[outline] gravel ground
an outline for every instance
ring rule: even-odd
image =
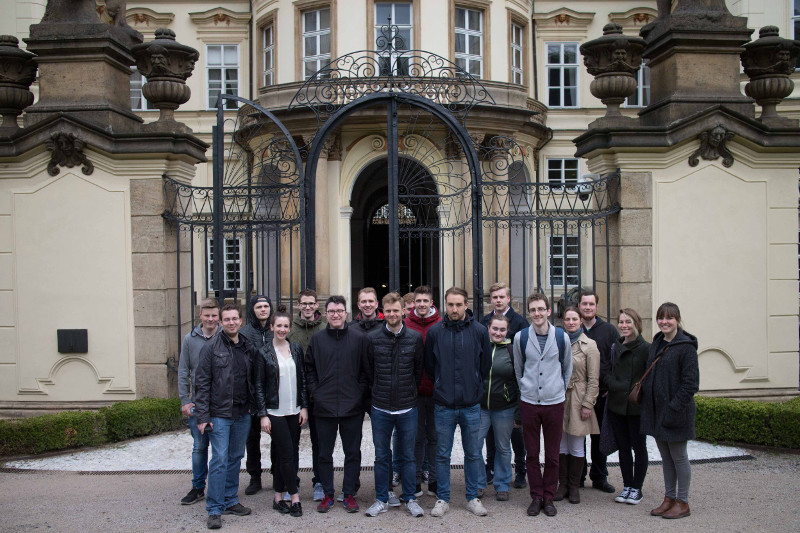
[[[797,531],[800,520],[800,456],[759,450],[747,450],[755,459],[694,465],[690,503],[693,516],[681,520],[669,521],[649,516],[648,510],[661,502],[663,491],[661,466],[651,466],[644,487],[644,502],[637,506],[613,503],[614,496],[590,489],[582,490],[582,504],[558,503],[559,516],[530,518],[524,514],[530,499],[526,489],[512,489],[510,502],[496,502],[492,488],[488,489],[484,502],[489,512],[489,517],[475,517],[465,510],[463,470],[452,470],[453,499],[450,512],[441,520],[428,516],[435,499],[427,495],[419,498],[427,516],[415,520],[399,508],[372,519],[362,514],[373,498],[374,483],[371,471],[362,472],[361,513],[350,515],[338,504],[327,514],[314,513],[308,474],[302,474],[301,496],[306,512],[301,519],[280,515],[267,506],[272,493],[262,492],[254,496],[244,496],[247,474],[241,475],[240,500],[254,511],[247,517],[223,516],[223,528],[230,531],[334,532],[415,532],[436,525],[438,531],[483,532],[489,529],[505,532],[528,532],[542,527],[552,531],[667,531],[774,532]],[[0,479],[0,531],[40,531],[45,530],[70,532],[107,531],[206,531],[204,503],[181,507],[178,502],[191,486],[188,474],[85,475],[72,472],[2,472]],[[619,467],[611,467],[610,481],[620,487]],[[336,472],[336,485],[341,484],[341,472]]]

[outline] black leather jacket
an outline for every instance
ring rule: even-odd
[[[234,345],[229,337],[224,332],[220,332],[207,342],[201,351],[199,365],[196,371],[195,386],[195,404],[197,423],[209,423],[211,417],[229,418],[233,416],[234,375],[233,369]],[[255,354],[255,350],[249,340],[239,334],[240,348],[245,352],[247,369],[248,401],[250,407],[254,406],[254,393],[252,385],[252,359]]]
[[[280,377],[277,356],[272,342],[268,342],[263,345],[255,359],[254,382],[257,412],[257,416],[262,417],[267,416],[267,409],[279,409],[279,385]],[[296,404],[303,408],[308,408],[306,379],[303,364],[303,352],[301,346],[293,341],[290,345],[290,352],[296,368],[297,397]]]
[[[405,326],[396,337],[384,324],[370,332],[368,336],[369,342],[367,351],[368,373],[370,380],[372,406],[389,411],[398,411],[412,408],[416,406],[417,393],[424,366],[424,348],[421,334]]]

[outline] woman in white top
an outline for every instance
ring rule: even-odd
[[[286,312],[284,305],[272,317],[273,340],[263,345],[255,362],[254,374],[257,408],[262,430],[270,434],[276,464],[272,465],[275,494],[272,508],[282,513],[297,517],[302,515],[297,484],[300,430],[308,417],[306,383],[303,367],[303,351],[299,344],[287,341],[286,337],[291,327],[291,318]],[[283,499],[284,492],[288,492],[291,498],[291,507]]]

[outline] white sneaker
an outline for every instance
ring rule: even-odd
[[[479,498],[474,498],[467,503],[467,510],[471,512],[477,516],[486,516],[488,513],[484,506]]]
[[[424,511],[418,503],[416,499],[410,500],[406,503],[406,508],[409,514],[414,517],[420,517],[424,516]]]
[[[436,517],[443,517],[445,513],[449,510],[449,502],[441,500],[437,500],[431,512],[431,516]]]
[[[641,489],[631,488],[628,496],[625,503],[635,505],[639,504],[642,500],[643,496]]]
[[[397,472],[393,472],[391,483],[393,487],[399,485],[400,483],[400,474]]]
[[[343,502],[344,500],[344,494],[342,491],[337,497],[337,501],[339,502]]]
[[[366,510],[365,515],[370,517],[374,517],[381,513],[384,513],[388,511],[388,504],[379,500],[375,500],[375,502]]]
[[[629,487],[624,487],[622,491],[620,493],[615,499],[616,502],[621,503],[626,503],[628,497],[631,490]]]
[[[389,491],[388,494],[388,506],[391,507],[398,507],[402,506],[400,501],[394,492],[395,491]]]

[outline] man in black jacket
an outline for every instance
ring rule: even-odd
[[[601,358],[600,391],[594,407],[599,425],[602,425],[604,409],[608,392],[605,382],[605,373],[610,371],[611,348],[619,335],[616,328],[611,324],[596,316],[599,297],[595,292],[585,291],[581,293],[578,306],[582,321],[583,331],[588,337],[596,342]],[[591,435],[591,466],[589,473],[593,488],[609,493],[615,492],[615,487],[608,482],[607,457],[600,452],[600,435]]]
[[[229,304],[221,309],[222,332],[211,339],[201,351],[196,377],[195,409],[198,429],[201,434],[211,430],[209,437],[212,450],[212,457],[209,468],[207,497],[208,529],[217,529],[221,527],[221,514],[249,515],[251,510],[238,502],[239,474],[251,421],[250,411],[253,404],[252,371],[251,362],[254,352],[252,344],[239,334],[241,319],[239,307]]]
[[[308,391],[312,398],[319,442],[318,466],[325,496],[317,508],[317,512],[327,512],[334,503],[333,466],[333,453],[337,432],[341,438],[344,454],[343,505],[348,512],[358,512],[358,506],[355,496],[360,469],[363,414],[368,388],[366,353],[367,338],[354,327],[348,327],[346,320],[346,301],[343,296],[333,295],[326,302],[327,328],[313,335],[305,355],[305,364]]]
[[[369,517],[388,511],[392,451],[390,447],[393,429],[397,431],[397,443],[394,453],[400,467],[404,500],[408,511],[412,516],[419,517],[425,514],[415,498],[416,465],[414,455],[417,426],[416,398],[423,371],[423,343],[421,334],[404,326],[403,321],[403,298],[396,292],[390,292],[382,300],[386,322],[385,326],[373,329],[368,336],[367,368],[370,380],[372,406],[370,415],[375,453],[375,463],[374,468],[376,500],[366,513]]]
[[[371,287],[365,287],[360,290],[357,297],[357,304],[359,312],[350,324],[355,327],[365,334],[384,324],[384,315],[378,308],[377,291]]]
[[[478,497],[478,489],[486,484],[479,434],[480,422],[480,399],[483,393],[483,383],[491,368],[491,344],[487,329],[476,321],[468,310],[468,299],[466,291],[457,287],[452,287],[445,292],[446,318],[441,322],[436,324],[428,331],[425,343],[425,371],[434,383],[435,423],[437,435],[436,471],[437,481],[437,501],[431,513],[435,517],[443,517],[449,508],[450,494],[450,461],[456,424],[460,427],[464,452],[464,466],[466,487],[467,509],[477,516],[484,516],[488,513]]]
[[[481,323],[488,328],[493,316],[499,314],[504,315],[509,321],[506,337],[512,341],[517,332],[530,326],[528,321],[511,307],[511,291],[506,283],[499,282],[494,284],[489,288],[490,300],[494,309],[482,318]],[[524,488],[526,484],[526,454],[522,429],[517,424],[512,431],[511,442],[514,453],[515,477],[513,484],[515,488]],[[495,453],[494,434],[491,425],[485,440],[487,452],[486,469],[487,483],[491,483],[493,478]]]

